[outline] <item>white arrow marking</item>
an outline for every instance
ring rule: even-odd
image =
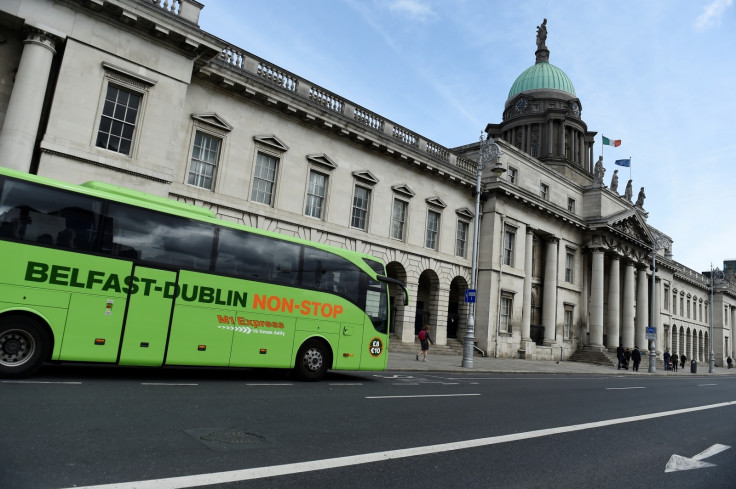
[[[730,448],[728,445],[716,444],[691,458],[684,457],[679,455],[673,454],[666,465],[665,473],[670,472],[688,470],[715,466],[715,464],[700,461],[717,454]]]

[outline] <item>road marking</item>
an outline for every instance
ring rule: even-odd
[[[689,470],[698,468],[711,467],[716,465],[714,464],[701,461],[731,448],[728,446],[720,444],[716,444],[691,458],[684,457],[679,455],[673,454],[666,465],[665,473],[669,472]]]
[[[331,383],[328,385],[333,386],[361,386],[364,384],[360,383]]]
[[[142,385],[151,386],[196,386],[200,384],[192,383],[146,383],[144,382],[140,384]]]
[[[8,380],[4,381],[1,381],[1,383],[12,384],[54,384],[75,385],[79,385],[83,382],[75,381],[30,381],[18,380],[12,381],[14,380]]]
[[[442,397],[453,397],[476,396],[482,395],[478,393],[470,393],[468,394],[444,394],[422,395],[405,395],[383,396],[366,396],[366,399],[381,399],[404,398],[419,398]]]
[[[708,384],[700,384],[697,386],[714,386],[719,385],[714,383],[710,383]]]
[[[640,389],[644,389],[647,387],[636,386],[632,386],[634,387],[618,387],[606,388],[606,390],[621,390]]]
[[[418,456],[442,453],[464,449],[481,447],[592,429],[713,409],[736,405],[736,401],[721,403],[594,422],[490,437],[411,448],[393,450],[304,462],[187,476],[79,487],[72,489],[180,489],[266,478],[373,463]]]
[[[250,386],[291,386],[294,384],[288,383],[248,383],[245,385]]]

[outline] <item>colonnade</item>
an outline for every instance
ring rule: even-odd
[[[604,309],[605,251],[599,248],[592,250],[591,277],[590,336],[590,346],[615,350],[618,346],[646,348],[646,328],[649,321],[649,293],[646,266],[639,266],[637,272],[638,280],[635,280],[636,263],[628,261],[623,264],[623,282],[621,286],[621,258],[616,255],[611,255],[608,279],[607,315]],[[606,319],[606,343],[604,346],[604,316]]]
[[[565,123],[564,119],[549,118],[545,121],[529,123],[512,127],[505,132],[504,139],[525,152],[537,158],[550,157],[566,158],[592,173],[593,151],[593,144],[586,144],[585,135],[575,127]],[[565,149],[569,149],[569,155]]]

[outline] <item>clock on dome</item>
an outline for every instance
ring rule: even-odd
[[[575,117],[578,118],[580,117],[580,106],[578,102],[573,102],[572,105],[572,111]]]
[[[527,100],[525,98],[521,98],[515,103],[515,108],[517,112],[523,112],[526,108],[527,104]]]

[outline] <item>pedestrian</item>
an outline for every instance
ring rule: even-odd
[[[632,371],[637,371],[637,373],[639,369],[639,365],[641,361],[641,354],[637,346],[635,346],[632,355],[633,364]]]
[[[434,344],[429,331],[429,326],[425,325],[419,333],[418,336],[421,346],[421,350],[416,356],[416,360],[418,361],[421,354],[423,357],[423,361],[427,363],[427,356],[429,347],[429,343]]]
[[[665,370],[669,370],[670,360],[670,354],[668,350],[669,349],[666,349],[663,355],[664,363]]]
[[[621,369],[624,358],[624,350],[622,346],[623,345],[619,345],[616,350],[617,354],[618,364],[617,369]]]
[[[628,370],[629,362],[631,358],[631,352],[629,348],[627,347],[624,352],[624,360],[623,367],[627,370]]]
[[[728,370],[729,369],[733,368],[732,367],[732,360],[730,356],[727,359]]]
[[[684,368],[687,360],[687,358],[684,354],[680,356],[681,364],[681,368],[685,369]]]
[[[673,371],[676,372],[678,371],[678,356],[675,351],[672,355],[671,358],[671,366]]]

